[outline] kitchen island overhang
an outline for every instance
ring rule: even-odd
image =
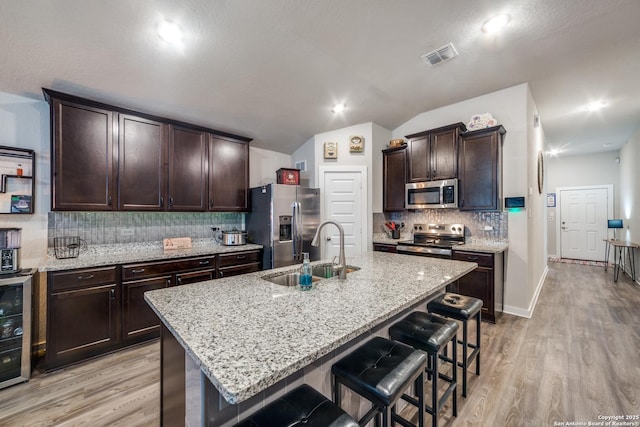
[[[212,281],[148,292],[144,297],[163,323],[163,331],[169,332],[187,355],[189,364],[197,367],[229,404],[238,404],[266,390],[334,351],[361,338],[390,319],[420,306],[451,283],[478,267],[475,263],[374,252],[369,252],[359,257],[348,257],[347,263],[361,269],[347,274],[347,280],[341,282],[335,278],[322,280],[314,284],[313,290],[304,292],[295,287],[285,287],[263,280],[262,276],[298,269],[293,266]]]

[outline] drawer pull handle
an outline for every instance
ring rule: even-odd
[[[95,276],[93,274],[89,274],[91,275],[83,276],[82,275],[77,277],[78,280],[89,280],[94,278]]]
[[[182,278],[180,277],[177,278],[177,283],[178,285],[182,285]]]
[[[236,258],[240,260],[240,259],[244,259],[247,257],[244,255],[238,255]]]
[[[210,261],[201,261],[200,260],[199,265],[209,265]]]
[[[474,256],[468,256],[467,259],[470,260],[474,261],[478,260],[478,257]]]
[[[111,296],[111,300],[115,300],[116,298],[115,291],[116,290],[112,288],[110,291]]]
[[[133,269],[132,272],[134,274],[143,273],[145,270],[145,268],[140,268],[142,269]]]
[[[223,278],[224,277],[224,273],[225,272],[221,271],[219,273],[220,278]]]

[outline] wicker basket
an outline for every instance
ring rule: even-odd
[[[55,258],[60,259],[75,258],[79,256],[80,248],[84,242],[77,236],[69,236],[67,237],[58,237],[54,238],[54,248]]]

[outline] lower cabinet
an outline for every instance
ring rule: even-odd
[[[115,266],[93,270],[77,270],[72,272],[50,273],[48,283],[47,346],[45,361],[48,370],[100,354],[110,349],[120,341],[119,326],[120,319],[119,306],[120,298]]]
[[[483,300],[482,319],[494,323],[502,313],[503,309],[503,296],[504,288],[503,265],[503,253],[491,254],[466,251],[454,251],[451,259],[478,263],[478,267],[452,284],[448,289],[457,293],[477,298]]]
[[[211,280],[261,270],[261,250],[253,250],[224,254],[94,268],[49,272],[47,291],[47,338],[45,362],[47,371],[55,369],[146,340],[157,338],[160,333],[160,321],[144,299],[145,292],[164,288]]]
[[[149,306],[144,299],[144,293],[148,291],[166,288],[171,285],[171,277],[165,276],[163,277],[127,282],[122,283],[122,339],[128,341],[139,341],[159,336],[160,323],[157,316]]]

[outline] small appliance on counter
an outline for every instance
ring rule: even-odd
[[[213,232],[214,230],[216,240],[223,245],[228,246],[237,246],[246,244],[247,232],[235,229],[228,231],[221,230],[216,227],[212,227]]]
[[[21,242],[21,228],[0,228],[0,254],[1,258],[0,269],[0,274],[10,274],[20,272],[19,257]]]

